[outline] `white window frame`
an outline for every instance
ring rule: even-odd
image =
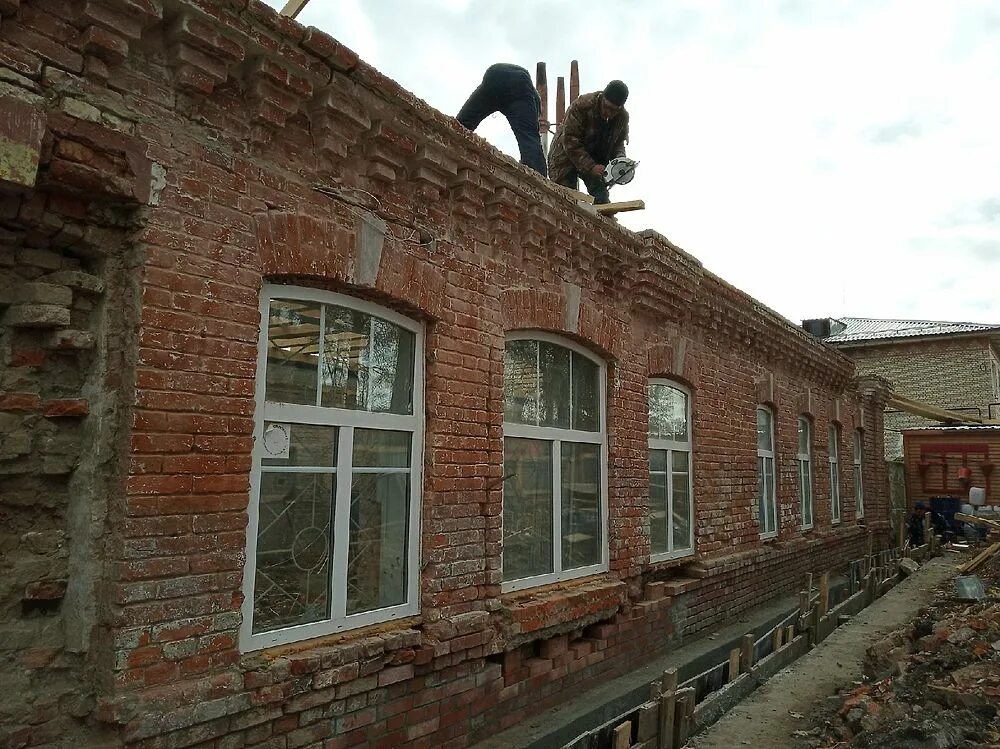
[[[839,456],[840,426],[835,422],[831,422],[828,429],[829,443],[828,458],[830,474],[831,520],[831,524],[839,524],[841,520],[841,500],[840,491]]]
[[[695,554],[694,541],[694,528],[695,524],[694,511],[693,476],[693,426],[691,417],[692,409],[692,396],[689,390],[676,382],[665,378],[650,378],[649,385],[665,385],[683,393],[686,397],[686,419],[688,439],[686,442],[648,438],[649,450],[667,450],[666,484],[667,488],[667,529],[668,551],[650,555],[650,562],[656,562],[689,556]],[[690,527],[687,549],[673,550],[673,484],[672,455],[675,451],[688,453],[688,485]]]
[[[774,511],[775,527],[771,529],[765,529],[767,518],[765,511],[758,519],[761,539],[767,539],[777,537],[780,525],[777,498],[776,450],[775,427],[775,412],[766,405],[759,405],[755,412],[754,436],[756,442],[756,426],[757,412],[763,411],[767,413],[769,418],[771,451],[763,450],[758,446],[757,452],[758,462],[757,468],[758,472],[770,462],[772,479],[770,497],[764,497],[765,502],[769,502],[772,506]],[[767,484],[766,480],[762,482],[765,492],[767,491]],[[759,497],[755,496],[755,500],[759,500]]]
[[[854,430],[854,443],[853,456],[855,487],[856,509],[856,519],[864,519],[863,463],[863,449],[864,434],[863,430],[859,428]]]
[[[812,463],[811,459],[812,449],[812,425],[810,419],[804,415],[799,415],[797,423],[797,430],[800,431],[804,428],[807,438],[807,448],[805,452],[801,452],[801,445],[797,435],[797,451],[796,458],[798,483],[800,503],[800,513],[802,521],[802,530],[808,530],[815,527],[815,507],[813,487]],[[808,492],[809,522],[806,522],[805,505],[805,499]]]
[[[314,288],[264,283],[260,299],[261,320],[257,362],[253,460],[251,472],[244,579],[240,651],[246,652],[309,639],[418,614],[419,606],[421,501],[424,429],[424,329],[422,324],[381,306],[352,297]],[[270,422],[338,427],[337,466],[331,470],[336,480],[330,596],[332,617],[323,621],[297,625],[255,634],[253,628],[256,547],[259,524],[259,500],[264,424]],[[270,402],[265,400],[269,306],[272,299],[289,299],[341,306],[383,319],[415,334],[412,409],[409,415],[371,412],[331,407]],[[349,549],[349,511],[353,472],[353,432],[355,428],[403,431],[411,433],[409,527],[407,531],[407,601],[401,604],[350,615],[346,614],[348,553]]]
[[[553,572],[502,582],[501,592],[506,593],[606,572],[609,568],[609,529],[608,506],[607,390],[606,365],[602,360],[582,346],[560,336],[537,330],[519,330],[506,333],[505,343],[520,340],[531,340],[554,344],[582,355],[598,366],[599,410],[599,431],[595,432],[503,422],[503,437],[533,439],[552,443],[552,498],[553,506],[552,537]],[[602,538],[600,563],[570,570],[562,571],[561,454],[561,442],[596,444],[600,449],[600,513]]]

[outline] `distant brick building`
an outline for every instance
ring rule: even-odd
[[[400,88],[326,34],[283,18],[257,0],[0,0],[0,684],[0,746],[138,747],[462,747],[800,584],[800,573],[836,568],[887,537],[882,415],[888,392],[879,378],[856,379],[852,363],[728,284],[655,232],[632,233],[592,213]]]
[[[859,373],[883,377],[903,396],[939,407],[988,419],[1000,419],[1000,325],[922,321],[878,320],[863,318],[841,318],[830,322],[821,336],[825,342],[835,346],[855,362]],[[902,429],[929,425],[928,419],[897,411],[886,413],[886,458],[892,460],[902,458]]]

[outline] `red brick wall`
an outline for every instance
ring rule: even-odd
[[[86,148],[41,148],[35,215],[15,215],[20,243],[46,241],[53,252],[72,255],[87,249],[35,225],[89,227],[110,219],[94,191],[132,207],[117,223],[136,296],[117,302],[134,314],[134,339],[106,329],[100,334],[129,346],[121,361],[106,363],[109,384],[121,398],[124,428],[95,446],[121,456],[127,476],[112,484],[92,554],[94,635],[74,649],[79,678],[93,698],[74,713],[41,716],[36,722],[0,705],[0,721],[19,747],[42,744],[55,733],[140,747],[369,746],[457,747],[561,698],[797,585],[798,573],[834,568],[860,555],[870,533],[884,537],[887,502],[881,453],[884,382],[854,379],[851,363],[716,276],[654,231],[636,235],[579,208],[570,199],[411,96],[322,33],[282,19],[256,0],[104,0],[97,2],[0,0],[0,62],[9,72],[0,94],[28,103],[45,122],[48,145],[75,134]],[[240,654],[238,640],[251,458],[260,292],[263,281],[313,286],[376,301],[427,323],[420,615],[401,621],[268,651]],[[607,362],[610,572],[592,578],[509,595],[500,593],[503,352],[505,333],[525,327],[553,331],[590,348]],[[675,378],[692,390],[696,557],[649,564],[646,382],[652,376]],[[777,538],[761,543],[757,526],[755,408],[764,401],[776,411],[779,529]],[[815,529],[799,530],[794,454],[799,413],[815,420]],[[825,434],[831,418],[842,423],[843,521],[830,524]],[[866,526],[854,519],[850,439],[856,425],[865,428]],[[358,233],[374,211],[389,223],[376,273],[368,273]],[[22,663],[16,650],[4,664],[26,670],[22,694],[34,700],[63,660]],[[95,205],[72,216],[46,197],[67,192]],[[3,608],[3,628],[20,627],[20,609]]]

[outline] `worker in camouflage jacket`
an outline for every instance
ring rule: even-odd
[[[621,80],[612,80],[603,91],[580,95],[567,110],[565,120],[553,140],[548,157],[549,177],[558,184],[577,189],[577,178],[582,179],[597,205],[609,203],[608,189],[604,180],[605,167],[611,159],[625,155],[625,144],[628,139],[629,114],[623,107],[628,95],[628,88]]]

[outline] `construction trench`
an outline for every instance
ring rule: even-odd
[[[827,573],[814,582],[809,574],[797,602],[787,598],[755,610],[735,624],[698,639],[632,673],[582,694],[571,704],[551,710],[476,745],[476,749],[498,749],[515,746],[533,749],[679,749],[686,746],[702,749],[723,749],[739,745],[772,746],[848,746],[822,743],[823,729],[801,730],[823,713],[814,709],[817,701],[839,708],[843,699],[830,695],[871,670],[873,661],[897,677],[906,666],[900,666],[902,638],[897,632],[880,641],[885,632],[910,623],[915,615],[926,612],[935,588],[943,583],[948,601],[954,575],[983,566],[984,577],[998,550],[994,544],[958,559],[941,551],[940,540],[931,535],[931,543],[912,549],[893,549],[850,563],[843,576],[832,580]],[[986,665],[1000,687],[1000,663]],[[1000,607],[993,606],[994,627],[1000,627]],[[858,702],[856,697],[847,701],[843,715]],[[837,719],[826,715],[826,733]],[[838,740],[847,732],[840,720]],[[826,642],[836,632],[838,642]]]

